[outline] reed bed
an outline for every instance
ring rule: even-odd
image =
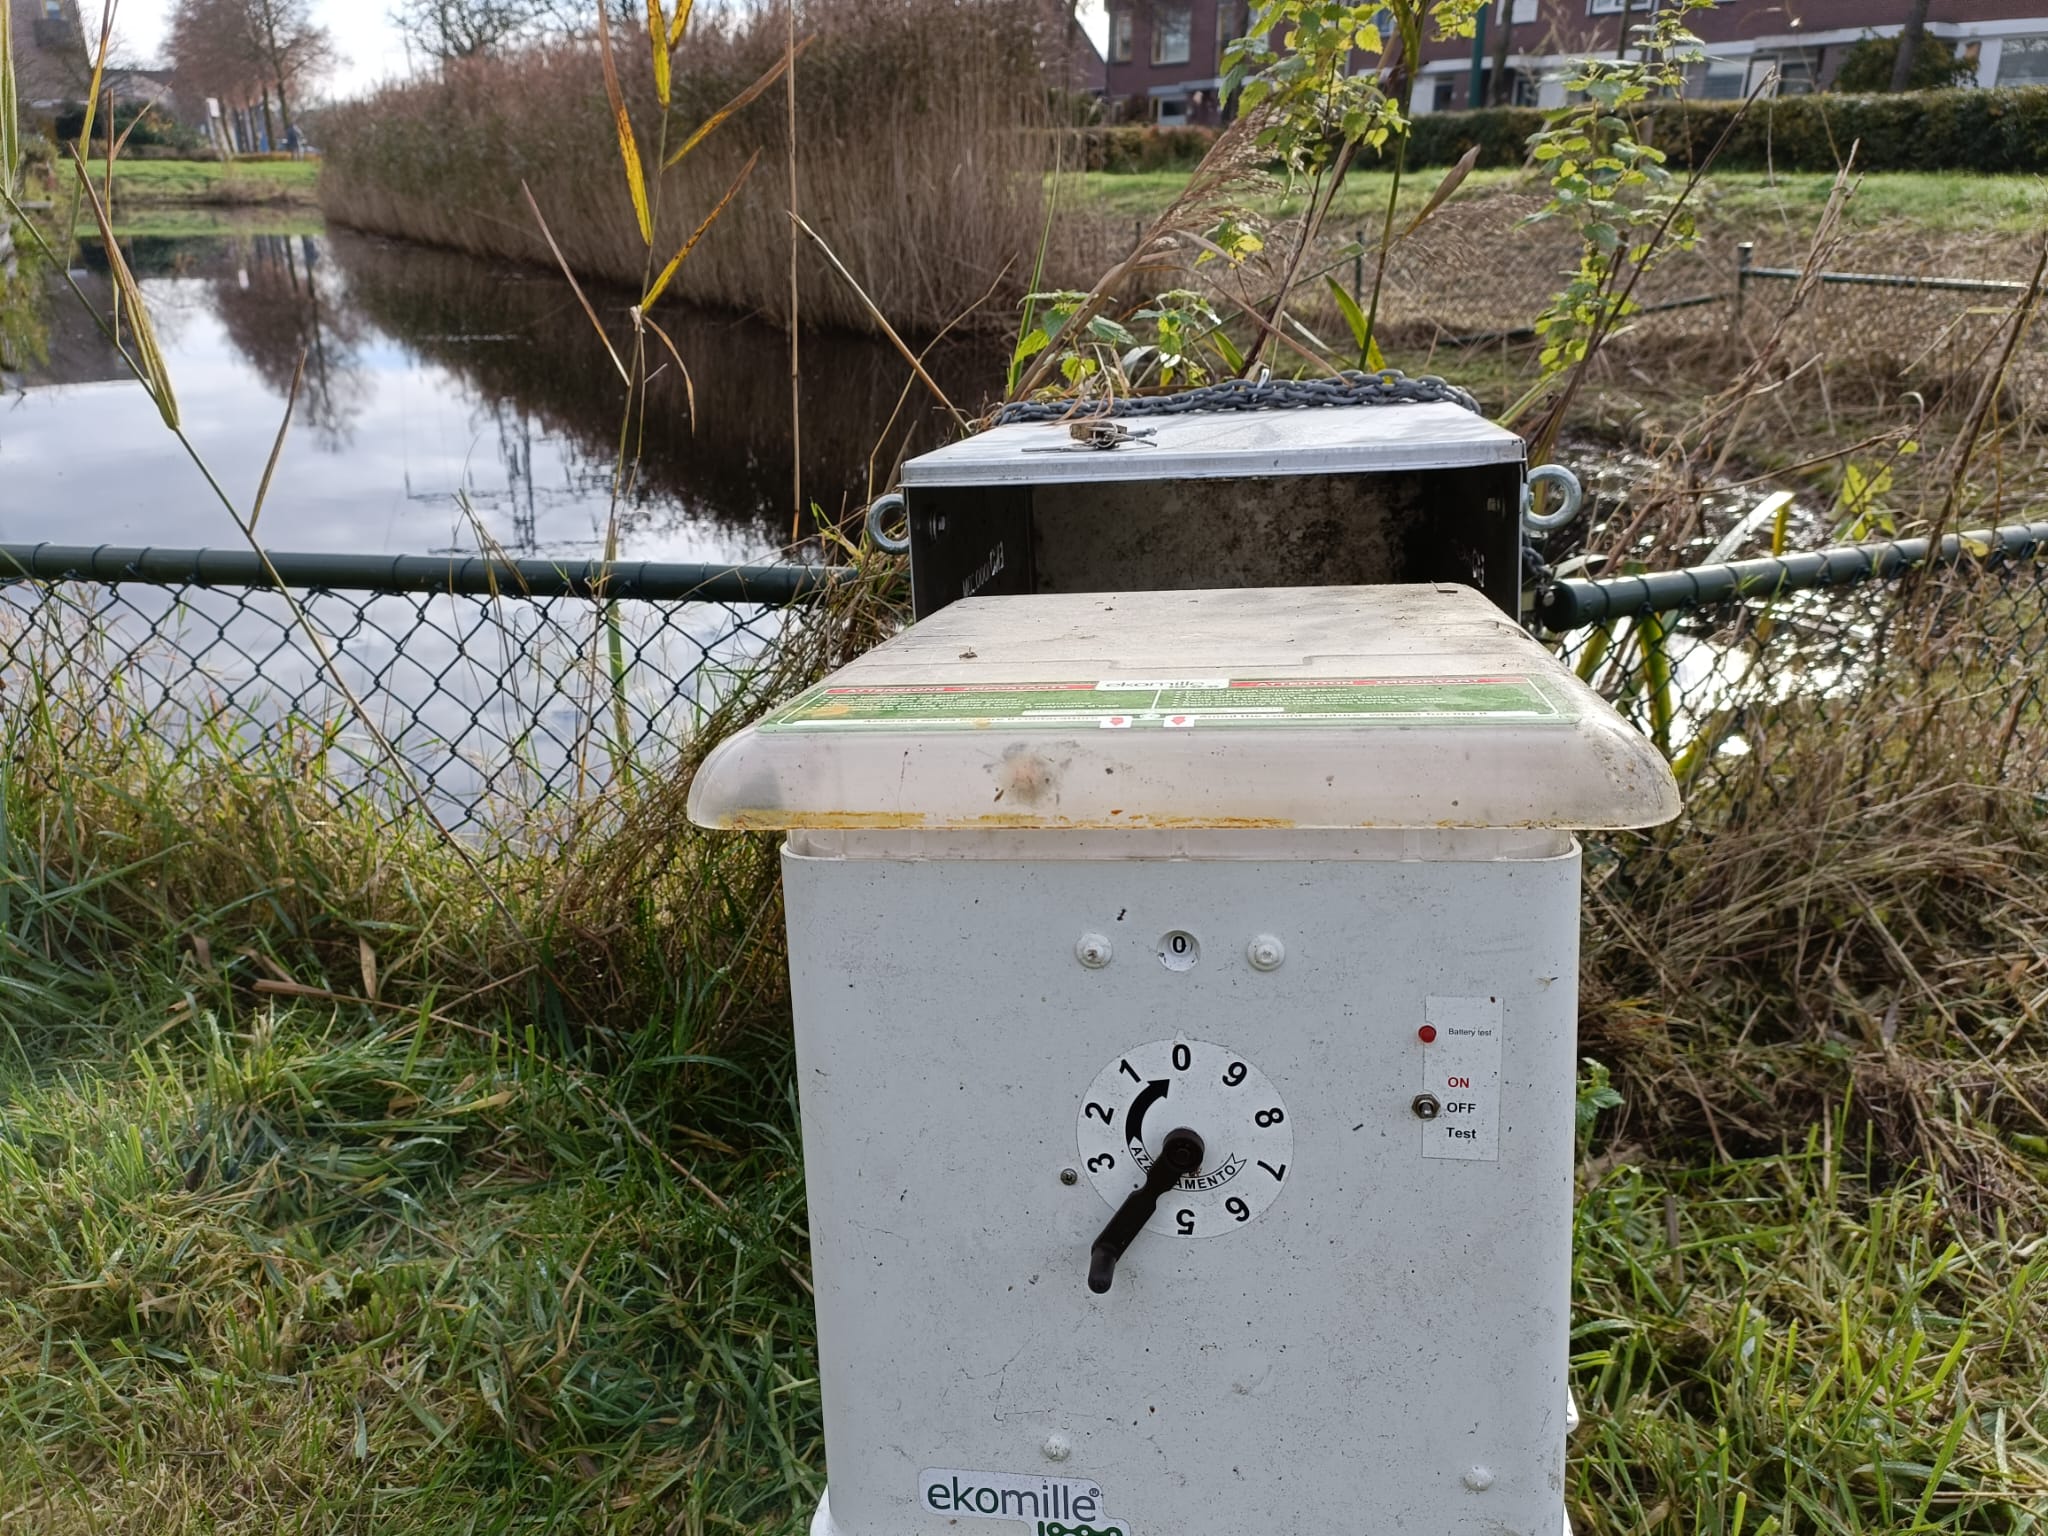
[[[795,24],[807,45],[797,65],[797,208],[895,325],[932,334],[990,295],[985,313],[1004,325],[1032,281],[1031,257],[1043,229],[1050,151],[1035,49],[1042,9],[1023,0],[960,6],[945,0],[803,0]],[[438,79],[389,87],[329,115],[320,196],[329,218],[341,224],[472,253],[553,265],[519,190],[526,184],[575,272],[636,288],[643,282],[643,254],[633,206],[623,185],[599,59],[590,45],[561,45],[450,65]],[[672,171],[658,250],[676,250],[759,148],[762,166],[687,263],[672,290],[676,301],[746,310],[783,324],[789,316],[788,129],[779,86],[748,106]],[[774,66],[786,47],[786,12],[753,7],[716,27],[697,22],[675,63],[676,122],[702,121]],[[874,314],[813,249],[799,259],[798,303],[805,325],[874,330]],[[655,122],[653,75],[642,50],[622,49],[618,63],[635,121]]]

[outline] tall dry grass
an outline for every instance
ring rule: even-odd
[[[1028,0],[801,0],[796,29],[809,43],[798,64],[796,168],[800,211],[896,325],[932,333],[994,289],[988,313],[1005,318],[1027,287],[1043,223],[1050,136],[1035,131],[1045,111],[1035,43],[1040,10]],[[571,267],[582,275],[639,286],[645,250],[624,184],[597,50],[589,45],[564,44],[451,66],[438,79],[395,85],[331,113],[320,194],[329,217],[341,224],[485,255],[553,264],[519,190],[527,183]],[[787,184],[780,171],[752,178],[684,267],[672,290],[679,301],[744,309],[784,322],[789,311]],[[717,26],[698,23],[675,61],[676,122],[702,121],[773,67],[786,48],[786,11],[755,6]],[[750,104],[674,169],[656,249],[673,251],[758,149],[765,168],[786,161],[790,140],[778,89]],[[814,250],[800,253],[798,303],[806,324],[871,330],[871,313]],[[655,122],[653,71],[641,51],[621,49],[622,84],[635,122]],[[659,146],[640,146],[651,165]]]

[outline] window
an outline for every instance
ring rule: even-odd
[[[1747,67],[1745,60],[1710,59],[1691,64],[1686,71],[1685,95],[1697,100],[1739,100],[1744,96]]]
[[[1622,8],[1622,0],[1588,0],[1588,15],[1617,14]],[[1653,0],[1628,0],[1628,9],[1633,10],[1648,10],[1652,8]]]
[[[1110,17],[1108,59],[1112,63],[1129,63],[1133,56],[1134,12],[1127,6],[1113,10]]]
[[[1192,28],[1192,5],[1158,5],[1154,11],[1151,35],[1151,63],[1156,66],[1186,64],[1191,58]]]
[[[44,16],[47,21],[62,21],[64,17],[61,0],[44,0]]]
[[[1216,68],[1219,76],[1225,72],[1224,55],[1230,44],[1240,35],[1240,0],[1218,0],[1216,8],[1216,37],[1217,57]]]
[[[1747,88],[1754,91],[1774,70],[1777,75],[1774,94],[1781,96],[1807,95],[1815,92],[1819,49],[1795,49],[1776,52],[1760,52],[1752,56],[1747,77]]]
[[[1998,62],[1997,85],[2002,86],[2023,86],[2048,84],[2048,35],[2004,38]]]

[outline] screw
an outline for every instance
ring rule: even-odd
[[[1061,1170],[1059,1177],[1060,1181],[1063,1185],[1070,1186],[1076,1185],[1079,1180],[1079,1174],[1076,1169],[1069,1167]]]
[[[1075,953],[1080,963],[1087,968],[1098,969],[1108,966],[1113,956],[1113,946],[1106,936],[1095,933],[1086,933],[1076,942]]]
[[[1494,1475],[1488,1467],[1475,1465],[1464,1473],[1462,1480],[1467,1488],[1476,1492],[1482,1492],[1491,1487],[1494,1481]]]
[[[1071,1442],[1066,1435],[1056,1432],[1047,1437],[1042,1448],[1043,1454],[1049,1461],[1060,1462],[1067,1460],[1072,1450]]]
[[[1262,934],[1251,940],[1247,947],[1247,959],[1254,969],[1268,973],[1278,968],[1285,959],[1285,946],[1282,940],[1270,934]]]
[[[1424,1093],[1418,1095],[1412,1100],[1411,1109],[1417,1118],[1427,1121],[1435,1119],[1441,1111],[1440,1103],[1432,1094]]]

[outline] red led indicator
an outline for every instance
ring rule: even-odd
[[[1423,1044],[1431,1043],[1437,1038],[1437,1032],[1434,1026],[1426,1024],[1419,1028],[1417,1032],[1418,1038]]]

